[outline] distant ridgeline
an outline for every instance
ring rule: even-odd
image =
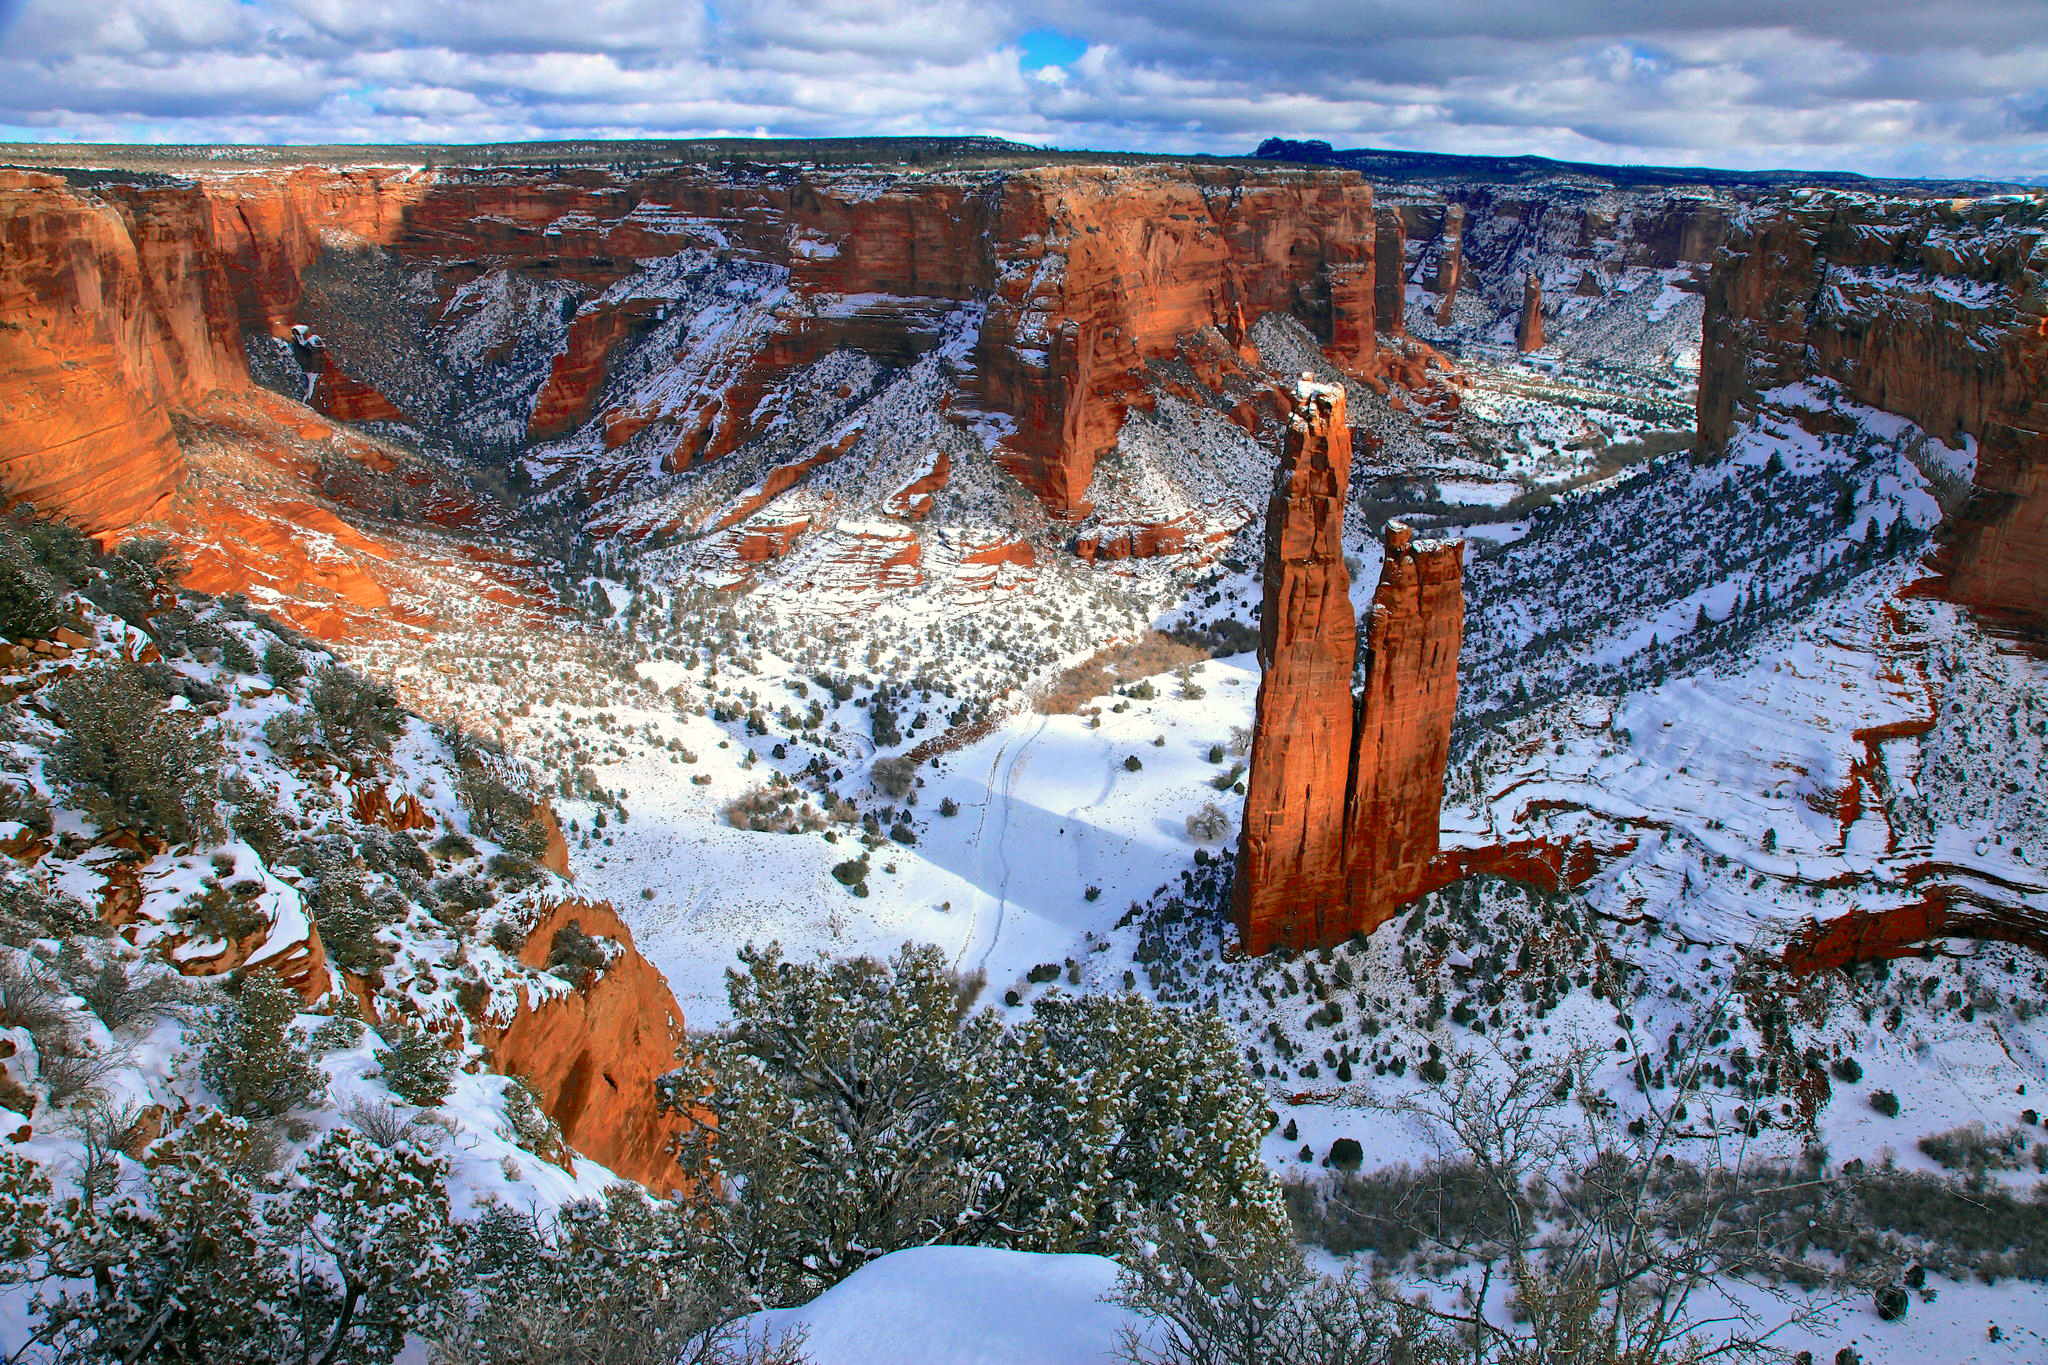
[[[1260,159],[1311,163],[1353,169],[1376,181],[1467,181],[1525,183],[1570,178],[1601,180],[1622,188],[1705,186],[1728,189],[1836,188],[1915,196],[1945,197],[2026,190],[2030,187],[2016,183],[1966,180],[1879,179],[1851,172],[1777,169],[1748,171],[1702,167],[1624,165],[1563,161],[1539,156],[1495,157],[1369,148],[1337,149],[1323,140],[1294,140],[1275,137],[1264,140],[1253,154]]]

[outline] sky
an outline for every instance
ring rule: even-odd
[[[0,139],[167,142],[454,142],[601,137],[989,134],[1057,148],[1244,153],[1270,135],[1360,146],[1668,164],[1856,170],[1878,175],[2048,176],[2048,0],[1029,0],[0,0]]]

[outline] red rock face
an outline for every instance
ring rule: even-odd
[[[1376,308],[1379,330],[1392,336],[1401,336],[1405,329],[1405,230],[1401,216],[1396,210],[1380,209],[1375,214],[1375,253]]]
[[[1342,389],[1303,385],[1301,408],[1292,419],[1268,514],[1260,658],[1261,668],[1233,909],[1244,950],[1259,955],[1276,947],[1340,941],[1350,933],[1345,922],[1348,767],[1355,713],[1351,687],[1357,640],[1342,542],[1343,514],[1351,461],[1351,442]]]
[[[232,327],[221,327],[227,299],[203,249],[204,205],[185,190],[153,190],[103,197],[73,191],[56,177],[0,172],[0,448],[0,490],[99,534],[115,533],[162,511],[183,475],[171,421],[172,411],[213,389],[246,382],[240,343]]]
[[[183,189],[72,190],[54,178],[13,176],[3,205],[9,252],[0,270],[0,315],[24,323],[0,336],[0,486],[109,534],[161,517],[185,472],[172,423],[214,389],[249,390],[241,334],[281,336],[300,322],[333,333],[304,397],[313,410],[343,421],[406,421],[430,431],[452,419],[445,393],[375,347],[363,327],[324,328],[306,311],[338,306],[360,254],[370,281],[410,269],[433,286],[423,302],[377,298],[371,316],[418,308],[421,327],[447,326],[454,291],[492,271],[516,271],[564,304],[583,300],[552,363],[518,360],[531,401],[523,415],[527,439],[551,439],[595,423],[605,449],[633,448],[574,474],[597,499],[658,468],[680,470],[725,456],[759,434],[763,399],[790,369],[848,347],[900,366],[931,350],[962,308],[986,308],[959,380],[962,417],[999,413],[1012,429],[999,457],[1059,519],[1082,519],[1096,460],[1114,446],[1127,409],[1153,401],[1152,363],[1184,354],[1201,381],[1227,388],[1232,420],[1256,430],[1286,405],[1248,365],[1247,328],[1268,310],[1299,315],[1348,371],[1376,375],[1377,280],[1371,191],[1350,172],[1228,168],[1048,169],[949,176],[856,176],[819,170],[756,178],[691,167],[621,178],[602,171],[430,172],[309,169],[200,177]],[[641,344],[661,305],[650,299],[594,300],[649,260],[697,248],[788,275],[786,294],[770,293],[728,364],[673,400],[607,393],[621,356]],[[1139,528],[1097,541],[1104,556],[1181,552],[1185,538],[1170,528]],[[788,538],[756,537],[750,554],[782,554]],[[908,495],[900,515],[916,519],[935,490]]]
[[[354,170],[307,167],[273,173],[203,177],[200,183],[211,220],[211,239],[230,287],[241,329],[280,337],[298,320],[302,275],[322,250],[322,234],[332,232],[373,244],[397,240],[409,209],[426,195],[434,179],[426,172]]]
[[[648,322],[656,306],[650,301],[634,301],[626,305],[593,307],[578,315],[571,324],[564,350],[556,356],[548,379],[539,396],[528,427],[529,440],[545,440],[567,434],[587,420],[604,379],[614,348]]]
[[[486,1029],[486,1046],[494,1071],[529,1078],[571,1147],[661,1195],[676,1190],[680,1174],[669,1148],[674,1138],[689,1127],[688,1118],[656,1108],[655,1082],[677,1066],[676,1052],[683,1040],[683,1018],[663,977],[634,949],[630,933],[608,904],[570,901],[551,907],[537,923],[520,955],[528,965],[544,969],[556,933],[574,920],[586,933],[622,944],[620,955],[588,987],[522,1011],[502,1027]]]
[[[1358,636],[1342,554],[1342,514],[1352,451],[1341,390],[1303,384],[1270,508],[1260,656],[1263,665],[1234,894],[1234,914],[1245,952],[1330,945],[1375,927],[1427,888],[1437,847],[1445,768],[1456,701],[1456,661],[1462,633],[1462,545],[1456,541],[1416,546],[1406,526],[1390,526],[1382,575],[1369,616],[1365,689],[1355,700],[1351,688]]]
[[[1416,546],[1409,528],[1397,522],[1386,529],[1381,577],[1369,612],[1363,689],[1359,698],[1347,818],[1347,932],[1370,931],[1423,891],[1437,850],[1445,774],[1457,697],[1457,662],[1463,627],[1462,542],[1438,541]]]
[[[1294,310],[1325,339],[1334,362],[1351,370],[1370,366],[1374,351],[1371,189],[1350,174],[1197,169],[1160,172],[1085,169],[1029,171],[1005,182],[995,223],[994,293],[976,354],[983,400],[1018,420],[1005,463],[1058,517],[1075,521],[1088,512],[1085,495],[1097,461],[1113,447],[1127,407],[1144,402],[1142,363],[1174,355],[1181,338],[1208,326],[1239,346],[1248,327],[1269,310]]]
[[[1537,277],[1532,273],[1526,280],[1517,337],[1518,349],[1525,353],[1541,349],[1545,343],[1541,286]]]
[[[1756,413],[1773,387],[1818,379],[1832,381],[1861,403],[1907,418],[1943,441],[1977,441],[1976,492],[1943,534],[1947,593],[1955,600],[2039,629],[2048,629],[2048,320],[2042,285],[2048,271],[2038,247],[2048,208],[2037,200],[1891,201],[1856,195],[1815,193],[1738,231],[1709,286],[1698,425],[1704,444],[1717,448]]]

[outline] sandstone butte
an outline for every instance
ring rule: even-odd
[[[1359,639],[1343,557],[1342,528],[1352,449],[1342,388],[1303,382],[1269,506],[1260,651],[1262,670],[1233,899],[1241,947],[1246,953],[1329,945],[1374,928],[1427,888],[1437,844],[1462,629],[1462,542],[1415,543],[1407,526],[1389,525],[1381,578],[1368,619],[1364,691],[1352,694]]]
[[[1952,447],[1975,442],[1977,461],[1973,494],[1945,522],[1935,563],[1948,597],[2034,634],[2048,628],[2048,251],[2048,205],[2037,199],[1898,201],[1837,192],[1811,192],[1774,214],[1752,216],[1734,233],[1708,287],[1698,425],[1703,445],[1716,450],[1770,402],[1770,390],[1791,384],[1829,384],[1856,401],[1907,419]],[[1801,408],[1791,415],[1809,423],[1827,420]]]

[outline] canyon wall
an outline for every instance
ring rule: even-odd
[[[1169,171],[1045,170],[1022,173],[1005,182],[992,233],[991,298],[976,354],[982,401],[1017,421],[1005,461],[1059,519],[1079,518],[1096,462],[1114,446],[1128,405],[1144,402],[1143,362],[1174,356],[1181,339],[1209,327],[1240,348],[1252,323],[1269,311],[1294,311],[1324,341],[1331,360],[1351,372],[1370,367],[1375,352],[1373,246],[1375,226],[1370,188],[1354,177],[1299,172],[1282,178],[1233,168],[1184,167]]]
[[[1975,489],[1964,507],[1944,525],[1940,565],[1951,598],[2035,630],[2048,628],[2048,251],[2048,201],[2032,199],[1903,200],[1809,191],[1747,218],[1711,278],[1704,334],[1698,429],[1707,448],[1722,448],[1738,428],[1772,412],[1771,390],[1787,385],[1828,386],[1858,402],[1904,418],[1952,446],[1976,443]]]
[[[1383,196],[1400,225],[1401,272],[1406,285],[1437,295],[1430,310],[1414,309],[1415,331],[1426,339],[1530,350],[1549,345],[1563,355],[1668,374],[1696,363],[1701,298],[1712,261],[1743,207],[1758,192],[1709,189],[1618,190],[1562,180],[1537,186],[1506,188],[1457,184],[1397,187]],[[1530,314],[1531,283],[1543,306],[1540,323]],[[1396,245],[1383,239],[1377,251],[1386,258]]]
[[[1346,370],[1369,369],[1376,350],[1372,191],[1352,172],[1198,166],[929,174],[782,168],[730,171],[691,166],[619,174],[599,169],[435,172],[308,167],[273,172],[201,173],[181,186],[76,188],[55,177],[12,174],[0,190],[8,248],[0,310],[6,321],[0,486],[108,531],[156,513],[180,475],[170,417],[209,389],[247,385],[244,337],[271,383],[332,418],[405,422],[469,450],[500,453],[593,430],[635,470],[677,470],[724,456],[758,436],[773,419],[761,402],[793,370],[847,348],[899,367],[958,337],[961,405],[1000,422],[999,457],[1059,521],[1082,518],[1095,463],[1114,446],[1127,409],[1150,402],[1146,370],[1207,328],[1240,350],[1257,318],[1275,309],[1297,314]],[[659,328],[672,309],[713,306],[733,315],[710,346]],[[299,325],[322,338],[314,370],[294,368],[282,340]],[[596,493],[621,472],[589,470]]]
[[[9,502],[26,501],[102,535],[160,514],[183,476],[172,415],[212,390],[246,382],[239,336],[231,321],[229,299],[209,250],[204,200],[190,189],[142,189],[103,194],[76,193],[60,177],[0,171],[0,438],[0,490]]]
[[[1456,669],[1463,622],[1461,541],[1416,543],[1405,524],[1388,525],[1381,577],[1368,618],[1363,691],[1352,695],[1358,640],[1342,546],[1343,507],[1352,452],[1342,389],[1302,382],[1269,509],[1260,649],[1261,673],[1232,906],[1243,952],[1332,945],[1376,927],[1430,885],[1456,699]]]

